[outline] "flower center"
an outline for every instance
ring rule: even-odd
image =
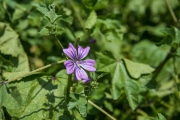
[[[77,65],[80,69],[80,65],[81,61],[75,61],[76,67]]]

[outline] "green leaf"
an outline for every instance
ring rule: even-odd
[[[160,46],[161,45],[169,45],[173,47],[177,47],[174,49],[177,49],[178,45],[179,43],[180,45],[180,32],[178,28],[172,26],[171,28],[166,28],[163,30],[162,31],[165,35],[165,37],[158,43],[156,44]]]
[[[3,92],[4,90],[3,90],[4,89],[4,86],[0,83],[0,92],[2,93],[0,94],[0,120],[4,120],[4,114],[3,114],[2,103],[3,103],[3,98],[4,97],[3,94],[5,93]],[[1,81],[0,81],[1,82]]]
[[[122,79],[124,79],[124,76],[121,68],[124,68],[122,67],[123,65],[122,61],[119,61],[119,62],[112,58],[108,58],[110,57],[104,55],[100,53],[98,53],[96,54],[100,57],[97,60],[97,71],[102,72],[106,72],[111,73],[112,81],[112,93],[113,99],[118,99],[120,95],[121,91],[121,90],[123,87]]]
[[[95,24],[96,24],[97,16],[95,11],[91,11],[91,12],[85,23],[85,28],[90,29],[92,29]]]
[[[14,56],[12,60],[11,60],[14,66],[15,66],[14,70],[11,70],[14,72],[15,70],[15,73],[10,73],[7,75],[11,75],[9,76],[5,76],[6,78],[10,78],[10,76],[13,76],[17,71],[20,72],[20,71],[23,72],[28,72],[29,70],[29,64],[27,56],[19,40],[18,35],[15,31],[13,31],[11,27],[8,25],[4,23],[0,23],[0,27],[1,31],[5,31],[1,33],[0,34],[2,35],[1,37],[0,44],[1,48],[0,46],[0,51],[1,53]],[[5,71],[4,74],[6,74],[5,72],[7,71]],[[11,45],[11,47],[8,46]]]
[[[130,80],[125,80],[125,87],[124,85],[126,95],[130,106],[132,110],[134,110],[138,107],[139,103],[139,96],[138,98],[139,95],[140,87],[138,83],[134,80],[128,79]]]
[[[53,23],[58,19],[62,16],[61,15],[57,15],[55,11],[55,4],[51,4],[50,6],[49,4],[49,9],[48,9],[45,7],[38,7],[37,10],[44,14],[48,19],[51,23]]]
[[[178,48],[176,52],[176,55],[179,56],[180,56],[180,48]]]
[[[5,66],[6,64],[12,66],[13,66],[12,62],[11,61],[4,58],[0,55],[0,60],[2,60],[2,61]]]
[[[113,99],[117,100],[120,96],[122,93],[120,92],[124,89],[126,96],[127,99],[132,110],[135,110],[139,104],[139,97],[140,87],[139,83],[135,81],[135,80],[130,77],[129,76],[126,70],[126,68],[124,62],[121,60],[116,60],[111,57],[104,55],[101,53],[97,53],[98,57],[97,64],[97,71],[102,72],[107,72],[111,74],[112,90],[112,95]]]
[[[110,19],[104,19],[106,20],[98,19],[97,20],[96,25],[91,35],[93,39],[94,38],[97,39],[96,43],[100,50],[105,51],[111,52],[113,54],[114,58],[118,59],[121,58],[121,47],[123,36],[123,34],[120,29],[119,21],[114,20]]]
[[[71,94],[70,97],[72,98],[69,103],[68,105],[68,109],[70,110],[76,108],[77,108],[79,112],[82,116],[82,117],[86,117],[87,115],[87,98],[86,100],[85,96],[81,96],[78,94]]]
[[[8,91],[10,91],[10,93],[9,94],[5,94],[3,106],[6,107],[7,110],[10,115],[18,119],[22,119],[26,120],[33,119],[58,119],[63,116],[67,115],[64,113],[68,113],[66,106],[65,99],[66,90],[67,84],[67,76],[65,70],[58,72],[55,78],[57,79],[53,79],[49,76],[38,77],[36,76],[30,76],[25,78],[18,82],[8,85]]]
[[[0,44],[1,48],[0,46],[0,51],[1,53],[11,55],[17,57],[22,50],[22,47],[18,38],[18,34],[15,33],[12,28],[10,28],[7,24],[3,23],[0,22],[0,27],[1,31],[0,36],[1,34]],[[11,46],[11,47],[8,46],[12,45]],[[2,32],[3,31],[5,32]]]
[[[27,12],[26,8],[18,4],[16,4],[15,12],[13,13],[12,20],[14,21],[19,19],[25,15],[26,13],[27,15],[26,10]]]
[[[158,47],[152,42],[151,42],[148,40],[143,39],[142,41],[133,46],[133,48],[131,52],[130,50],[130,55],[131,55],[133,59],[131,60],[136,61],[138,61],[143,63],[148,64],[151,66],[155,67],[157,66],[164,60],[168,53],[170,49],[170,46],[162,46]]]
[[[154,119],[157,120],[166,120],[166,118],[160,113],[156,113],[159,115]]]
[[[84,5],[88,8],[91,9],[93,9],[94,5],[96,4],[97,0],[83,0]]]
[[[155,70],[153,68],[148,65],[140,63],[137,63],[124,58],[123,60],[124,60],[127,70],[131,76],[132,77],[136,79],[138,79],[141,75],[145,74],[149,74],[153,72]]]

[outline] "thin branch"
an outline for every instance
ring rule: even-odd
[[[89,101],[87,102],[93,106],[106,115],[113,120],[118,120],[112,116],[101,108],[92,102],[93,101],[88,100]]]
[[[67,60],[63,60],[53,63],[47,65],[37,69],[29,72],[20,76],[19,76],[16,78],[3,82],[3,84],[6,84],[14,81],[18,79],[20,79],[27,76],[37,72],[45,69],[54,65],[62,63],[66,61]]]
[[[172,8],[168,0],[165,0],[171,15],[175,23],[179,22],[178,21],[178,20],[173,10],[172,9]]]
[[[62,49],[64,49],[63,45],[61,43],[57,37],[56,38],[56,34],[54,37],[57,41]]]
[[[156,78],[160,72],[167,61],[172,57],[171,53],[168,53],[168,54],[164,60],[162,61],[153,73],[155,75],[152,77]]]

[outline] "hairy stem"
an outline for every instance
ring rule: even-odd
[[[52,66],[58,64],[65,62],[67,60],[63,60],[53,63],[47,65],[37,69],[29,72],[20,76],[19,76],[16,78],[3,82],[4,84],[12,82],[18,79],[20,79],[27,76],[37,72],[43,70]]]
[[[92,101],[88,100],[88,103],[95,107],[96,108],[107,116],[113,120],[116,120],[116,118],[115,118],[105,111],[94,103]]]
[[[178,21],[176,16],[175,15],[174,11],[173,11],[171,6],[168,0],[165,0],[169,10],[172,17],[175,23],[179,22]]]

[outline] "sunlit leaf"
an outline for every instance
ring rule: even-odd
[[[19,19],[25,15],[26,13],[27,15],[27,11],[26,8],[18,4],[16,4],[15,12],[14,13],[12,17],[13,22],[14,21]]]
[[[55,5],[53,4],[51,5],[49,5],[49,9],[48,9],[45,7],[38,7],[37,10],[38,10],[42,13],[48,18],[51,23],[53,23],[58,19],[62,16],[61,15],[57,15],[55,11]]]
[[[97,18],[96,12],[95,11],[91,11],[91,12],[85,23],[85,28],[90,29],[95,25]]]
[[[4,23],[0,23],[0,26],[2,33],[0,33],[2,35],[0,41],[0,51],[1,53],[13,56],[15,57],[12,60],[13,65],[14,63],[15,69],[14,71],[29,71],[29,64],[27,56],[20,42],[18,37],[20,36],[9,26],[10,25]]]
[[[154,119],[157,120],[166,120],[166,118],[160,113],[156,113],[159,115]]]
[[[97,71],[106,72],[110,73],[111,74],[112,92],[112,96],[115,100],[119,98],[122,93],[121,94],[122,89],[124,89],[126,96],[127,99],[132,110],[135,110],[137,107],[139,103],[139,99],[138,97],[140,93],[139,94],[140,86],[135,80],[130,77],[129,76],[126,70],[126,68],[124,62],[121,60],[116,60],[108,56],[104,55],[100,53],[98,53],[96,54],[100,57],[99,58],[97,61],[98,64],[97,69],[98,67]]]
[[[18,56],[19,53],[21,53],[22,47],[18,38],[18,34],[15,33],[17,32],[14,32],[12,28],[10,28],[7,24],[3,23],[0,23],[0,27],[1,31],[0,36],[1,34],[0,44],[1,48],[0,46],[0,51],[1,53],[10,55],[14,56]],[[11,47],[8,46],[12,45],[11,46]]]
[[[141,75],[145,74],[149,74],[153,72],[155,70],[153,68],[148,65],[142,63],[138,63],[131,61],[127,59],[123,59],[127,68],[127,70],[131,76],[132,77],[136,79],[138,79]]]
[[[65,72],[64,70],[60,72],[55,76],[55,79],[53,79],[49,76],[38,77],[34,76],[27,77],[20,81],[9,85],[8,88],[11,92],[8,94],[6,94],[3,105],[12,116],[19,119],[29,120],[30,119],[58,119],[62,116],[65,116],[64,112],[68,112],[66,111],[65,94],[65,90],[67,83],[67,77]]]

